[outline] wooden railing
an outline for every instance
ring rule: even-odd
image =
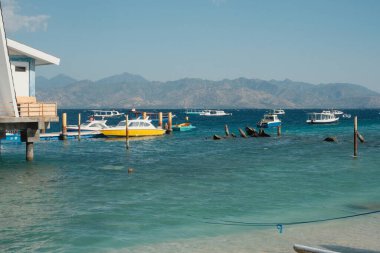
[[[57,103],[40,103],[36,102],[38,103],[22,103],[18,104],[18,109],[20,117],[42,117],[57,116]]]

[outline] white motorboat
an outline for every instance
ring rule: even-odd
[[[194,115],[202,115],[204,112],[204,110],[198,109],[189,109],[185,111],[185,114]]]
[[[265,114],[262,120],[261,120],[257,123],[257,127],[263,128],[276,127],[277,127],[281,125],[281,121],[276,114],[271,113],[269,114]]]
[[[340,115],[344,114],[342,111],[334,109],[330,109],[332,110],[323,110],[322,113],[331,113],[335,115]]]
[[[86,122],[82,123],[80,126],[80,130],[83,131],[99,131],[103,129],[107,129],[110,127],[106,124],[107,120],[105,119],[117,117],[124,115],[124,113],[121,113],[115,110],[105,111],[107,110],[91,110],[93,113]],[[68,125],[67,128],[68,131],[78,131],[78,125]]]
[[[339,118],[340,117],[336,117],[336,115],[330,111],[323,111],[320,113],[308,113],[308,118],[306,121],[306,123],[311,124],[325,124],[334,123],[338,122]]]
[[[199,115],[206,116],[229,116],[233,114],[231,113],[227,113],[222,110],[205,110]]]
[[[342,118],[346,118],[347,119],[351,118],[351,114],[346,114],[346,113],[342,115]]]
[[[285,113],[286,112],[282,109],[274,109],[272,113],[272,114],[279,115],[284,115]]]

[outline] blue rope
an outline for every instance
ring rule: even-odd
[[[227,220],[215,221],[205,221],[204,223],[219,225],[241,226],[246,226],[267,227],[274,226],[278,229],[279,233],[283,233],[283,228],[284,226],[304,224],[322,222],[335,220],[346,219],[361,216],[369,215],[377,213],[380,213],[380,210],[375,210],[377,211],[374,211],[362,213],[350,215],[331,218],[322,219],[318,219],[305,221],[287,222],[279,223],[257,223],[251,222],[231,221]]]

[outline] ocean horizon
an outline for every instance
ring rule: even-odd
[[[265,130],[271,138],[240,138],[238,128],[255,127],[266,111],[262,109],[226,109],[233,116],[217,117],[207,117],[185,115],[183,110],[172,110],[176,116],[172,123],[183,123],[186,116],[197,129],[187,132],[175,132],[166,136],[130,140],[130,149],[126,149],[125,140],[108,138],[61,141],[41,141],[35,144],[35,159],[31,162],[25,162],[25,144],[2,142],[0,160],[0,251],[9,252],[245,252],[292,252],[293,243],[307,243],[337,251],[352,252],[356,249],[374,252],[380,249],[379,223],[380,212],[380,118],[379,109],[347,109],[343,111],[352,115],[350,119],[341,118],[338,123],[329,125],[309,125],[305,123],[308,113],[317,109],[288,109],[282,118],[282,136],[277,136],[276,128]],[[358,158],[353,157],[353,117],[358,116],[359,132],[365,137],[365,143],[359,143]],[[68,124],[76,124],[78,112],[82,114],[82,121],[91,114],[88,110],[76,109],[60,109],[58,115],[65,111],[68,115]],[[214,133],[223,137],[225,125],[239,137],[213,140]],[[60,131],[60,123],[52,123],[50,131]],[[337,142],[324,142],[325,137],[336,136]],[[335,218],[365,214],[369,215],[333,220]],[[109,120],[113,126],[123,118]],[[299,223],[313,221],[309,225]],[[131,167],[134,173],[127,173]]]

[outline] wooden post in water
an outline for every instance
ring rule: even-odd
[[[127,115],[125,116],[126,120],[126,149],[129,149],[129,131],[128,127],[129,121],[129,116]]]
[[[168,130],[167,130],[170,134],[172,131],[172,112],[169,112],[168,115]]]
[[[355,116],[354,119],[354,158],[356,158],[358,153],[358,145],[357,141],[358,135],[358,127],[357,116]]]
[[[147,114],[148,113],[144,112],[142,114],[143,119],[145,120],[147,116]]]
[[[81,113],[79,113],[78,116],[78,141],[82,140],[81,139]]]
[[[162,128],[163,124],[163,116],[162,112],[159,112],[158,117],[158,126]]]
[[[280,136],[281,136],[281,126],[280,124],[277,128],[277,135]]]
[[[64,113],[62,115],[62,127],[61,140],[67,140],[67,115],[68,114]]]
[[[229,125],[225,124],[225,135],[228,136],[230,135],[229,131],[228,126]]]

